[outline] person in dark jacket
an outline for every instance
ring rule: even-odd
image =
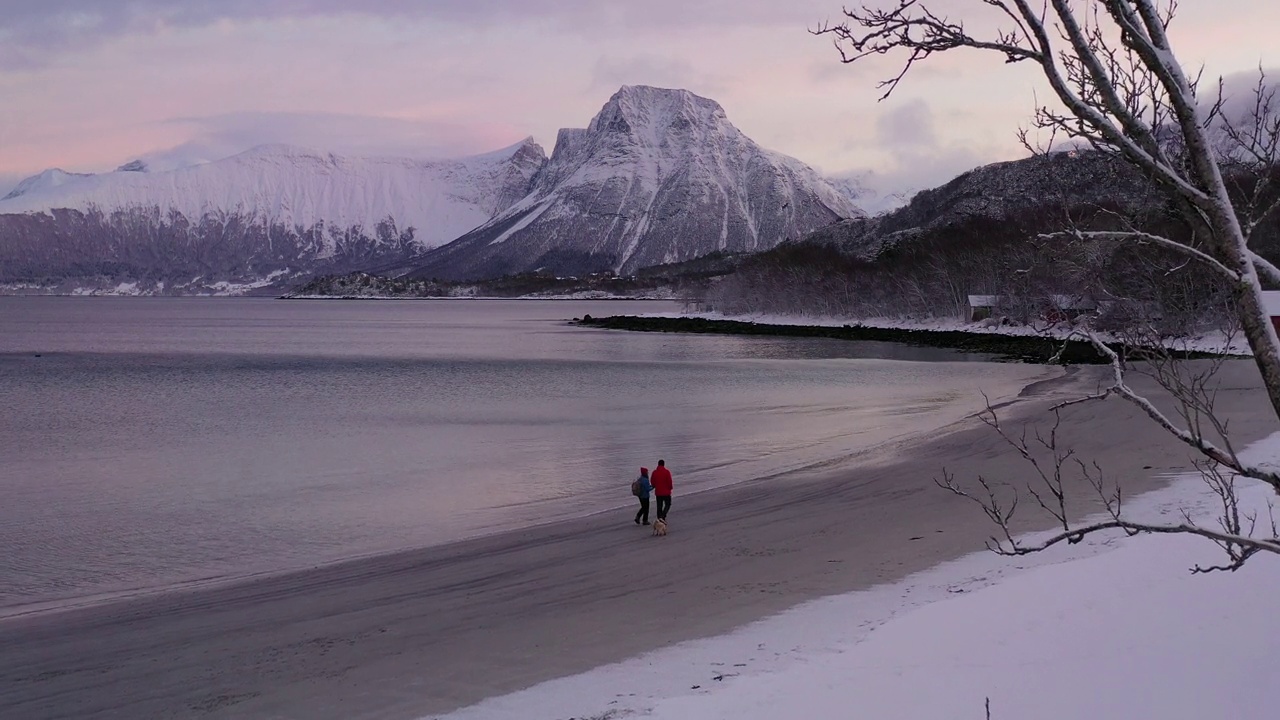
[[[640,503],[640,508],[635,517],[635,524],[649,525],[650,492],[653,488],[649,476],[649,472],[648,468],[642,467],[640,470],[640,476],[635,482],[636,494]]]
[[[665,461],[660,459],[657,466],[652,475],[651,483],[657,503],[656,514],[658,519],[665,520],[671,505],[671,498],[673,487],[672,475],[665,465]]]

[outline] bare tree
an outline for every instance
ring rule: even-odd
[[[898,73],[878,84],[888,98],[914,66],[937,54],[964,48],[1002,55],[1009,63],[1034,63],[1047,82],[1057,103],[1037,107],[1032,127],[1052,140],[1061,137],[1125,159],[1166,190],[1192,231],[1190,242],[1180,242],[1127,221],[1112,230],[1066,230],[1063,234],[1078,240],[1127,242],[1157,247],[1204,266],[1231,293],[1239,326],[1252,351],[1274,413],[1280,418],[1280,343],[1263,303],[1262,280],[1280,284],[1280,269],[1260,256],[1250,244],[1256,229],[1280,207],[1274,183],[1280,131],[1273,94],[1261,76],[1249,111],[1231,118],[1220,80],[1215,100],[1203,104],[1198,95],[1200,78],[1189,76],[1178,61],[1167,32],[1176,12],[1175,0],[969,0],[968,20],[985,13],[1004,27],[985,35],[971,33],[962,22],[934,12],[926,0],[887,0],[883,8],[844,9],[844,22],[820,26],[814,33],[832,37],[844,63],[893,54],[905,57]],[[1161,362],[1159,354],[1147,359],[1159,382],[1176,398],[1182,411],[1171,417],[1130,387],[1124,374],[1132,367],[1087,327],[1080,331],[1112,363],[1113,379],[1104,390],[1081,401],[1118,397],[1132,403],[1202,458],[1201,472],[1225,503],[1219,531],[1191,523],[1155,525],[1127,521],[1121,514],[1119,485],[1108,491],[1099,471],[1057,447],[1054,433],[1033,440],[1005,436],[1032,464],[1040,480],[1028,486],[1038,505],[1057,519],[1063,532],[1045,544],[1021,545],[1008,530],[1016,500],[1005,499],[983,478],[984,493],[966,491],[945,475],[941,485],[977,501],[1006,534],[994,544],[1003,553],[1033,552],[1101,530],[1190,533],[1213,539],[1225,548],[1231,561],[1216,569],[1235,569],[1257,551],[1280,552],[1273,523],[1268,537],[1252,538],[1257,521],[1242,524],[1234,483],[1237,476],[1257,479],[1280,491],[1280,474],[1242,462],[1226,438],[1226,423],[1215,419],[1208,380],[1186,381],[1177,363]],[[1096,490],[1111,520],[1084,526],[1066,515],[1064,467],[1069,467]],[[1051,455],[1050,470],[1030,451],[1033,443]],[[1041,149],[1026,129],[1020,138],[1030,151]],[[992,411],[987,420],[1004,435]]]
[[[1242,509],[1236,481],[1240,477],[1254,477],[1259,472],[1270,475],[1268,482],[1275,483],[1275,473],[1245,464],[1232,443],[1227,422],[1215,414],[1216,375],[1227,358],[1223,355],[1195,366],[1180,359],[1177,352],[1165,347],[1161,334],[1149,325],[1122,332],[1122,342],[1136,357],[1123,358],[1089,329],[1080,331],[1111,364],[1111,381],[1096,394],[1062,402],[1050,407],[1053,420],[1047,430],[1025,428],[1015,434],[1002,425],[995,409],[989,405],[980,418],[1032,467],[1032,475],[1023,488],[1038,509],[1052,517],[1058,530],[1042,540],[1027,540],[1018,535],[1012,525],[1024,497],[1015,486],[978,476],[975,488],[966,487],[946,470],[936,482],[943,488],[976,503],[1000,531],[986,545],[996,553],[1013,556],[1036,553],[1062,543],[1076,544],[1089,534],[1116,529],[1130,536],[1142,533],[1187,534],[1209,539],[1224,551],[1229,561],[1220,565],[1193,567],[1193,573],[1237,569],[1258,552],[1280,553],[1280,537],[1272,503],[1267,503],[1265,518],[1257,511]],[[1197,470],[1217,501],[1216,525],[1205,525],[1184,509],[1180,523],[1158,523],[1133,518],[1125,512],[1124,479],[1110,477],[1097,462],[1089,462],[1061,443],[1058,434],[1064,410],[1072,405],[1105,399],[1114,395],[1133,403],[1174,436],[1198,452]],[[1133,390],[1125,374],[1138,373],[1155,381],[1173,401],[1172,416],[1162,412],[1148,399]],[[1087,486],[1104,511],[1101,519],[1089,518],[1089,512],[1070,503],[1073,487]]]

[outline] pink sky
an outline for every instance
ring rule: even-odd
[[[0,0],[0,196],[16,180],[51,166],[73,171],[106,171],[129,159],[186,144],[190,154],[228,154],[265,142],[288,142],[341,152],[435,156],[485,152],[532,135],[550,151],[558,127],[583,127],[618,85],[643,84],[685,88],[720,101],[734,123],[758,142],[831,173],[871,169],[891,184],[920,187],[937,184],[976,164],[1021,156],[1014,134],[1031,113],[1036,80],[1033,71],[972,53],[943,56],[918,69],[892,99],[877,104],[874,83],[891,68],[883,62],[843,67],[827,39],[811,37],[805,30],[840,15],[839,0],[652,0],[646,3],[573,0],[373,0],[358,5],[332,0],[226,0],[216,3],[175,0]],[[1280,4],[1270,0],[1183,0],[1174,38],[1183,62],[1217,76],[1280,64],[1274,33],[1280,25]],[[937,0],[933,5],[953,11],[980,6],[979,0]]]

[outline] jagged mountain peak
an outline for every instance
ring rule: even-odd
[[[503,160],[513,159],[526,161],[531,160],[541,162],[547,159],[546,151],[532,136],[528,136],[518,142],[500,149],[479,155],[473,157],[480,159]]]
[[[644,267],[688,260],[714,251],[760,251],[838,220],[863,214],[848,198],[801,161],[760,147],[731,124],[720,104],[685,90],[626,85],[612,95],[586,128],[561,129],[551,157],[536,176],[529,194],[493,220],[429,255],[413,273],[427,277],[479,277],[541,269],[572,274],[605,270],[628,273]]]
[[[686,90],[661,88],[641,85],[627,85],[618,90],[589,124],[588,132],[605,132],[629,135],[651,146],[657,146],[673,132],[678,133],[698,124],[714,126],[727,121],[727,116],[719,103]]]

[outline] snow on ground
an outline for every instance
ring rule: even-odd
[[[674,291],[667,287],[662,287],[651,290],[624,294],[620,294],[602,290],[583,290],[566,293],[560,293],[554,292],[545,294],[535,293],[521,296],[526,299],[587,300],[677,300]]]
[[[78,296],[140,296],[147,294],[139,288],[139,282],[133,282],[129,283],[123,282],[112,288],[89,288],[79,287],[72,290],[70,294]]]
[[[108,287],[85,285],[68,288],[57,285],[44,285],[33,283],[0,284],[0,295],[46,295],[142,297],[165,296],[167,285],[165,281],[159,281],[146,285],[134,280],[133,282],[121,282],[114,286]],[[297,276],[298,272],[287,269],[279,269],[257,279],[240,282],[222,281],[204,284],[198,276],[185,284],[177,284],[177,294],[199,297],[219,296],[236,296],[270,286],[282,279]]]
[[[333,295],[311,294],[299,294],[289,295],[289,299],[338,299],[379,300],[572,300],[668,301],[675,299],[671,294],[660,289],[646,293],[615,294],[605,291],[587,290],[568,293],[529,294],[520,296],[480,295],[475,287],[453,288],[449,296],[400,296],[369,294],[337,294]]]
[[[901,318],[868,318],[848,319],[824,317],[777,315],[762,313],[742,315],[730,315],[717,312],[670,312],[646,314],[647,317],[695,318],[756,323],[760,324],[835,327],[854,325],[877,328],[934,331],[953,331],[984,334],[996,334],[1018,336],[1042,336],[1065,338],[1073,331],[1069,324],[1041,327],[965,321],[957,318],[932,318],[920,320]],[[1176,350],[1243,355],[1252,354],[1243,335],[1239,333],[1229,336],[1223,332],[1214,331],[1203,335],[1172,340],[1168,341],[1168,346]]]
[[[447,716],[451,720],[473,720],[649,717],[654,719],[745,720],[882,718],[921,720],[985,717],[984,704],[989,697],[994,720],[1077,720],[1081,718],[1242,719],[1280,717],[1280,684],[1273,682],[1275,660],[1280,657],[1280,620],[1273,605],[1280,587],[1280,559],[1262,554],[1236,573],[1189,574],[1192,564],[1221,562],[1217,549],[1205,540],[1177,536],[1099,537],[1072,547],[1014,560],[982,552],[912,576],[898,583],[812,602],[720,637],[692,641],[481,703]],[[1181,508],[1211,519],[1213,502],[1199,476],[1185,476],[1167,488],[1131,501],[1132,517],[1178,520]],[[1280,432],[1248,449],[1251,458],[1280,458]],[[1252,485],[1244,494],[1247,502],[1263,508],[1269,493]]]
[[[228,281],[220,281],[209,284],[207,293],[196,293],[197,295],[230,296],[241,295],[256,289],[270,286],[280,278],[290,275],[290,271],[286,269],[273,271],[264,277],[252,281],[236,283]]]

